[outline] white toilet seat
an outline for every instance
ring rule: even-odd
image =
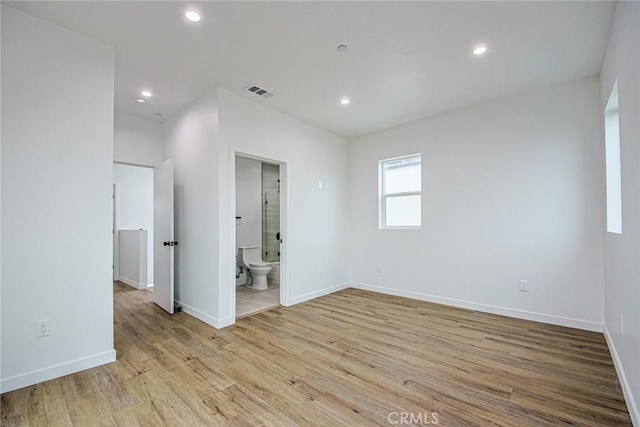
[[[271,263],[266,262],[254,261],[253,262],[249,262],[249,266],[252,267],[263,268],[272,266]]]
[[[249,268],[250,272],[254,275],[266,275],[271,271],[272,267],[270,266],[262,267],[258,267],[251,265]]]

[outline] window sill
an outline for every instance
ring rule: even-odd
[[[419,230],[423,227],[419,226],[379,226],[379,230]]]

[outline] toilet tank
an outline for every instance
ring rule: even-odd
[[[248,268],[248,264],[252,262],[261,262],[261,256],[260,251],[258,246],[242,246],[238,248],[238,265],[243,267]]]

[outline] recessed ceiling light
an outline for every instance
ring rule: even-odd
[[[199,13],[196,12],[192,10],[188,10],[190,11],[185,12],[185,16],[189,21],[194,22],[199,22],[201,18]]]
[[[150,91],[146,90],[142,91],[141,90],[141,95],[145,97],[152,97],[152,93]]]
[[[479,45],[473,49],[473,54],[476,55],[481,55],[487,52],[488,49],[487,46],[483,45]]]
[[[350,98],[346,97],[344,97],[340,99],[340,103],[343,105],[347,105],[351,103]]]
[[[135,98],[135,100],[139,103],[146,103],[146,100],[142,98]]]
[[[337,51],[341,53],[346,52],[348,49],[347,45],[342,44],[338,46],[337,47]]]

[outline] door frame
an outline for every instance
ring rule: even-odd
[[[236,240],[236,179],[235,160],[237,156],[279,165],[280,179],[280,226],[282,243],[280,249],[280,305],[289,307],[290,295],[290,276],[289,223],[289,186],[288,163],[284,160],[239,149],[231,148],[230,153],[230,164],[229,168],[230,174],[230,210],[228,221],[231,231],[229,240],[230,244],[228,250],[230,254],[229,265],[231,274],[228,283],[229,295],[229,311],[232,324],[236,321]]]
[[[112,204],[112,213],[113,217],[112,230],[113,256],[113,281],[118,281],[120,277],[119,240],[120,218],[120,202],[119,183],[113,183]]]

